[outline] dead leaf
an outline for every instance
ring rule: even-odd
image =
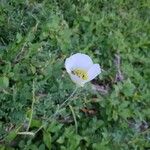
[[[92,115],[96,115],[97,113],[97,111],[93,109],[82,108],[81,111],[85,113],[85,114]]]
[[[115,79],[115,82],[118,82],[124,80],[124,77],[121,71],[120,67],[121,63],[121,59],[119,55],[117,54],[115,54],[115,60],[114,60],[117,71]]]
[[[108,86],[101,85],[97,84],[92,84],[92,89],[97,91],[104,95],[108,93]]]

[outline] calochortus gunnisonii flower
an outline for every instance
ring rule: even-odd
[[[73,82],[77,84],[79,86],[84,86],[85,83],[90,81],[92,80],[101,73],[101,69],[99,64],[93,64],[93,61],[92,60],[88,55],[80,53],[76,53],[78,54],[75,54],[66,59],[65,63],[65,67]]]

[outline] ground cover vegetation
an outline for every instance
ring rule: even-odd
[[[0,150],[12,150],[16,149],[27,150],[44,150],[48,149],[57,150],[120,150],[150,150],[150,58],[150,0],[46,0],[0,0]],[[99,64],[103,70],[101,74],[91,82],[86,84],[83,88],[79,88],[71,99],[70,103],[65,105],[55,117],[51,118],[58,108],[71,94],[75,90],[75,85],[71,80],[64,67],[64,62],[67,57],[78,52],[88,54],[94,62]]]

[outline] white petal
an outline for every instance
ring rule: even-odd
[[[88,71],[88,77],[89,77],[88,81],[91,81],[92,80],[101,73],[101,69],[99,64],[94,64]]]
[[[84,80],[73,74],[69,74],[71,78],[71,80],[79,86],[84,86],[84,85],[87,81],[88,80]]]
[[[70,61],[68,57],[65,61],[65,67],[68,73],[71,73],[72,69],[73,64],[74,66],[74,61]]]
[[[70,71],[75,69],[77,68],[80,68],[85,70],[89,70],[93,64],[92,60],[89,56],[85,54],[84,54],[79,53],[75,54],[66,59],[65,64],[66,69],[68,73],[72,72]]]

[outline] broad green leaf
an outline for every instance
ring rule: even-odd
[[[49,132],[45,131],[43,131],[43,141],[49,150],[51,150],[51,134]]]
[[[65,139],[64,138],[66,137],[63,136],[59,137],[60,138],[56,141],[60,144],[63,144]]]
[[[112,116],[115,121],[118,119],[118,114],[114,109],[113,112]]]
[[[41,126],[41,121],[39,120],[32,119],[31,126],[32,127],[37,127],[37,128]]]
[[[0,88],[7,88],[9,85],[9,79],[5,76],[1,77],[0,78]]]
[[[14,140],[17,135],[17,134],[16,130],[14,130],[10,132],[9,133],[6,137],[5,140],[6,141],[9,143],[13,140]]]

